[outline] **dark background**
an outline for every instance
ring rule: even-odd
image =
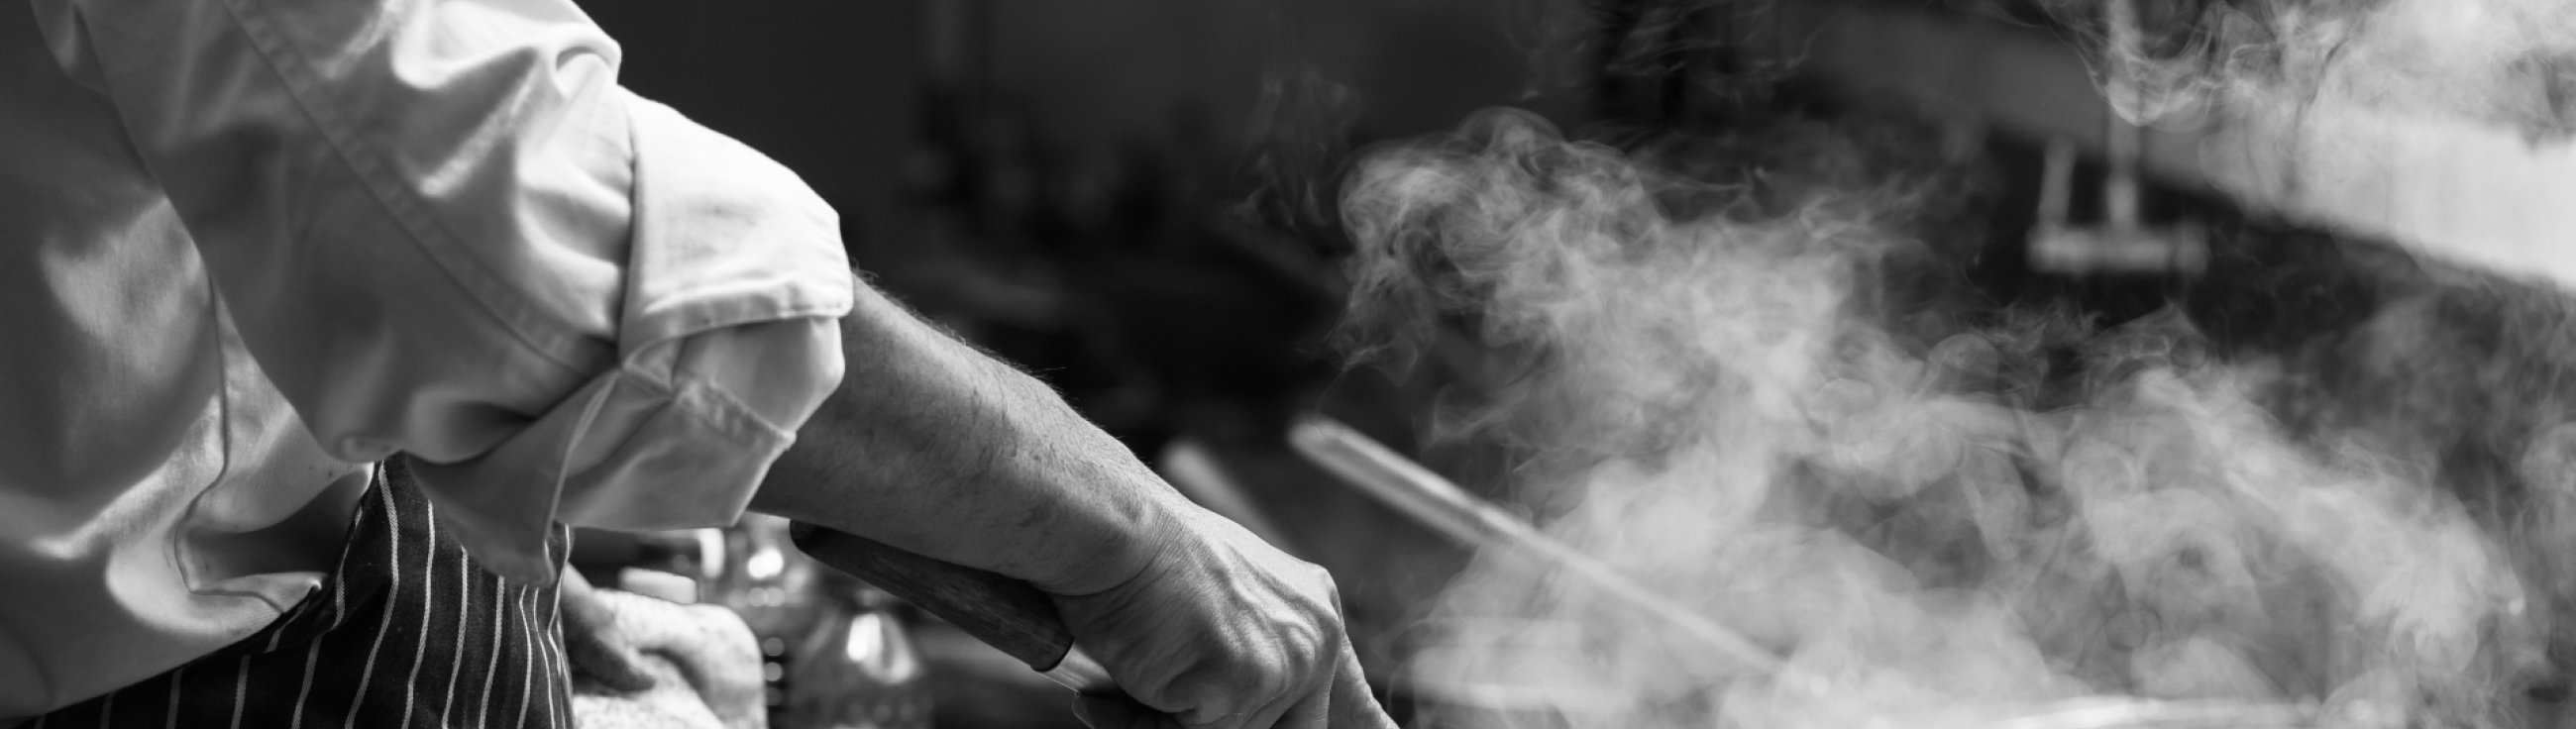
[[[1577,35],[1545,3],[1472,0],[1102,0],[1090,2],[886,1],[839,3],[622,0],[584,6],[624,49],[623,84],[786,163],[838,209],[853,262],[879,286],[949,329],[1031,370],[1154,464],[1180,441],[1211,455],[1287,550],[1335,570],[1372,676],[1388,676],[1403,627],[1467,554],[1377,506],[1287,451],[1280,434],[1291,414],[1320,409],[1407,449],[1435,383],[1397,383],[1372,370],[1346,371],[1322,341],[1340,304],[1328,207],[1342,154],[1369,141],[1437,133],[1479,108],[1514,104],[1578,125],[1590,116]],[[1070,726],[1060,691],[936,625],[917,633],[932,661],[941,726]]]
[[[1886,140],[1862,175],[1922,167],[1958,177],[1950,217],[1924,223],[1957,270],[1940,293],[1978,302],[1958,309],[2067,306],[2107,328],[2170,306],[2183,310],[2220,351],[2275,354],[2318,365],[2327,390],[2393,392],[2395,376],[2352,363],[2341,335],[2388,299],[2426,295],[2425,273],[2384,245],[2306,231],[2241,213],[2207,191],[2149,180],[2147,218],[2208,224],[2215,264],[2203,277],[2035,275],[2022,255],[2040,185],[2040,136],[2098,131],[2103,111],[2078,58],[2053,67],[1995,61],[2021,77],[1949,78],[1883,60],[1940,56],[1940,50],[1852,47],[1816,51],[1822,74],[1917,76],[1933,96],[1985,94],[1998,128],[2036,119],[2041,133],[1970,134],[1966,151],[1943,159],[1947,121],[1755,60],[1744,46],[1802,47],[1775,24],[1719,10],[1732,4],[1654,0],[1153,0],[798,3],[622,0],[585,6],[624,48],[623,83],[786,163],[839,209],[853,262],[877,284],[933,320],[1036,373],[1168,476],[1175,452],[1207,455],[1231,484],[1225,491],[1286,550],[1335,571],[1363,658],[1382,691],[1397,674],[1408,630],[1468,553],[1356,493],[1285,448],[1281,433],[1293,416],[1316,411],[1343,420],[1494,497],[1512,461],[1475,442],[1427,443],[1416,437],[1458,374],[1427,366],[1399,376],[1345,365],[1324,339],[1341,310],[1340,235],[1332,219],[1334,185],[1354,149],[1446,131],[1479,109],[1506,105],[1535,111],[1570,133],[1718,178],[1768,171],[1834,176],[1802,150],[1695,146],[1830,119],[1853,138]],[[934,665],[942,726],[1069,726],[1060,692],[935,624],[920,634]],[[1827,16],[1846,4],[1898,7],[1939,31],[1972,15],[2044,48],[2054,31],[2029,2],[1832,2],[1799,5]],[[2434,308],[2471,330],[2543,299],[2514,297],[2508,305],[2462,296]],[[2074,216],[2092,218],[2100,165],[2089,156],[2076,177]],[[2462,445],[2443,466],[2464,473],[2499,470],[2502,456]],[[2464,433],[2460,443],[2512,440],[2508,434]],[[1991,30],[1959,29],[1950,36],[1982,44]]]

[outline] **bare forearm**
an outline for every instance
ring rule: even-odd
[[[1017,577],[1059,594],[1088,594],[1124,579],[1140,569],[1181,499],[1116,441],[1083,419],[1042,383],[943,334],[864,285],[857,306],[841,323],[848,365],[841,387],[798,432],[798,441],[774,465],[752,503],[753,509],[857,533],[924,555]]]
[[[1071,636],[1099,659],[1130,698],[1081,698],[1085,722],[1097,726],[1201,726],[1218,729],[1284,726],[1347,729],[1395,729],[1373,698],[1343,629],[1332,580],[1323,570],[1283,554],[1237,526],[1193,506],[1040,383],[939,333],[864,286],[857,307],[842,323],[848,366],[841,387],[799,433],[799,442],[775,463],[752,505],[765,511],[864,535],[919,554],[1021,578],[1050,593]]]

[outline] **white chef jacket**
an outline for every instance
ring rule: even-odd
[[[619,48],[567,0],[33,0],[0,13],[0,725],[163,672],[254,632],[316,588],[335,553],[367,463],[405,451],[451,533],[497,572],[530,580],[549,577],[543,538],[549,522],[653,530],[728,522],[842,372],[836,318],[849,310],[854,289],[832,211],[783,166],[615,85]]]

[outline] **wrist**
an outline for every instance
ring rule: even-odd
[[[1030,580],[1044,591],[1065,596],[1094,595],[1125,585],[1150,572],[1173,551],[1187,548],[1187,542],[1193,538],[1188,512],[1196,507],[1141,464],[1130,460],[1114,474],[1098,474],[1073,482],[1091,487],[1103,507],[1081,526],[1086,538],[1066,541],[1047,572]]]

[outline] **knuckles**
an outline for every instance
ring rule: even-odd
[[[1233,729],[1277,715],[1287,707],[1333,694],[1347,647],[1339,586],[1327,569],[1285,554],[1249,536],[1231,537],[1236,530],[1220,528],[1204,532],[1197,553],[1166,563],[1126,589],[1111,591],[1120,598],[1091,605],[1092,627],[1105,628],[1104,657],[1138,700],[1169,711],[1180,726]],[[1352,710],[1334,706],[1334,715]]]

